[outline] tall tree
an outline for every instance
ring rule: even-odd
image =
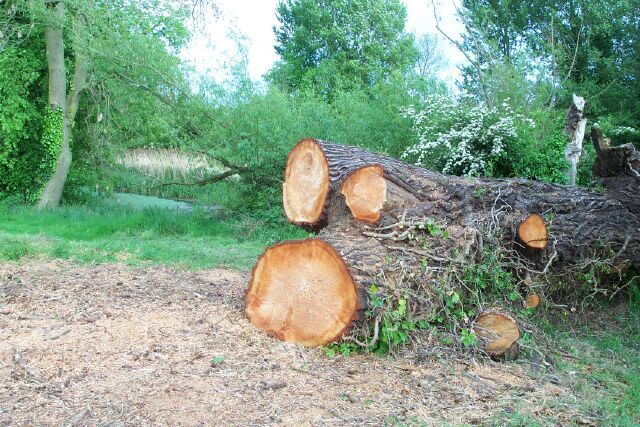
[[[0,197],[15,196],[43,207],[58,206],[70,169],[73,175],[72,153],[82,161],[92,157],[105,159],[101,152],[114,143],[131,142],[135,139],[151,144],[177,145],[178,135],[188,127],[193,134],[195,127],[190,118],[180,117],[183,104],[192,97],[178,53],[190,36],[184,22],[204,6],[213,6],[212,0],[184,0],[177,2],[154,0],[139,2],[127,0],[14,0],[0,6],[4,13],[0,27],[8,36],[0,41],[0,48],[4,49],[0,62],[0,75],[9,85],[0,84],[0,121]],[[22,77],[14,75],[18,69]]]
[[[275,48],[281,59],[271,73],[272,79],[280,80],[290,89],[296,91],[310,89],[329,98],[338,90],[359,87],[369,87],[388,78],[395,73],[405,73],[415,64],[417,53],[412,35],[405,33],[406,9],[400,0],[286,0],[279,3],[277,9],[278,26],[274,28],[277,43]]]
[[[551,105],[558,103],[564,108],[570,104],[572,93],[579,93],[587,99],[589,114],[601,117],[608,117],[617,124],[638,127],[640,123],[640,111],[637,100],[640,95],[640,27],[640,0],[573,0],[569,1],[551,0],[527,1],[499,0],[463,0],[460,13],[467,28],[464,45],[464,49],[480,63],[485,74],[491,74],[493,70],[524,55],[528,57],[527,62],[538,67],[537,73],[528,68],[524,70],[527,79],[547,80],[552,88],[549,98]],[[476,67],[467,69],[466,75],[471,87],[486,76],[477,76],[481,71]]]
[[[44,35],[48,68],[49,72],[48,95],[49,105],[52,111],[59,113],[62,135],[58,156],[53,173],[44,188],[38,202],[38,207],[43,208],[55,207],[59,204],[71,164],[72,158],[70,145],[71,131],[77,112],[81,93],[85,87],[87,76],[87,63],[80,49],[74,48],[74,66],[72,85],[67,94],[64,39],[63,35],[66,17],[66,4],[62,1],[51,1],[46,3],[46,7],[51,10],[46,18]],[[76,37],[80,37],[85,27],[84,17],[79,13],[73,21]]]
[[[446,65],[446,60],[442,54],[439,45],[439,41],[437,35],[428,33],[421,36],[416,42],[416,46],[418,53],[418,57],[416,63],[416,70],[419,76],[423,78],[433,78],[437,72],[443,69]]]

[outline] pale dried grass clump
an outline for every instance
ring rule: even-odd
[[[199,178],[213,174],[217,174],[226,170],[221,166],[211,165],[205,155],[196,155],[173,149],[131,149],[126,152],[126,154],[117,159],[117,163],[127,168],[135,170],[145,175],[162,179],[169,178],[177,180],[186,180],[194,177]]]

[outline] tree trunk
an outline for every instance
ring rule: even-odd
[[[590,136],[596,151],[597,157],[593,167],[593,175],[599,184],[606,189],[608,195],[626,205],[628,209],[636,215],[640,215],[640,154],[635,148],[633,144],[628,144],[612,147],[610,139],[604,139],[598,127],[593,125]]]
[[[485,280],[508,280],[522,294],[522,305],[532,309],[540,303],[540,294],[555,292],[573,296],[579,275],[594,274],[591,265],[606,266],[598,274],[640,266],[640,217],[635,213],[637,208],[610,193],[516,179],[468,179],[436,173],[354,147],[307,139],[295,146],[288,158],[283,193],[285,211],[290,221],[321,230],[317,238],[279,244],[267,249],[254,269],[246,298],[245,312],[255,325],[278,338],[311,346],[322,345],[341,339],[353,340],[366,347],[372,347],[384,332],[380,325],[390,311],[397,312],[401,300],[413,321],[432,322],[448,310],[452,294],[465,294],[477,300],[473,306],[477,317],[462,309],[453,321],[475,332],[488,354],[499,356],[515,353],[520,333],[515,319],[503,310],[485,306],[479,293],[505,284],[483,283],[480,288],[470,289],[464,278],[469,268],[482,263],[485,256],[513,279],[488,275]],[[624,162],[599,160],[600,170],[624,170],[628,177],[635,179],[636,155],[627,153]],[[614,181],[606,182],[617,191]]]
[[[71,153],[69,144],[70,134],[70,129],[67,117],[66,90],[66,76],[64,58],[63,30],[65,15],[65,2],[57,2],[52,6],[53,10],[50,19],[45,28],[45,36],[46,52],[49,74],[49,104],[54,111],[60,111],[62,115],[62,123],[63,139],[59,155],[53,172],[40,197],[38,204],[39,208],[56,207],[59,203],[71,162]]]
[[[575,186],[577,177],[577,166],[583,151],[583,142],[586,128],[587,120],[584,116],[585,99],[581,97],[573,94],[573,101],[567,113],[567,124],[564,131],[570,136],[571,140],[565,150],[565,158],[569,163],[568,178],[570,186]]]
[[[322,141],[313,141],[316,145],[314,162],[325,165],[328,172],[321,176],[327,189],[325,193],[302,192],[297,202],[304,206],[307,197],[314,198],[323,222],[308,222],[316,226],[328,224],[329,232],[349,230],[351,234],[365,234],[371,237],[393,239],[406,238],[429,220],[445,228],[450,236],[483,235],[491,239],[500,239],[503,245],[521,252],[538,268],[544,269],[598,256],[609,259],[614,255],[618,263],[622,261],[640,266],[640,220],[635,213],[639,206],[626,203],[610,194],[579,188],[518,179],[470,179],[443,175],[353,147],[338,145]],[[340,207],[350,199],[373,200],[366,211],[366,220],[377,218],[384,231],[364,230],[366,224],[352,220],[362,214]],[[378,184],[358,186],[347,182],[358,177],[356,172],[372,165],[381,170],[386,186]],[[290,173],[285,176],[285,187],[299,179],[292,171],[296,167],[288,162],[287,167]],[[522,224],[526,219],[534,232],[533,237],[521,238]],[[346,188],[350,190],[344,195],[337,190]],[[366,177],[364,184],[371,183],[371,177]],[[358,210],[362,211],[363,202],[359,202]]]
[[[396,316],[403,312],[411,322],[434,322],[445,313],[453,323],[473,331],[487,353],[498,357],[515,355],[520,332],[515,318],[503,310],[484,306],[481,289],[494,292],[493,286],[521,286],[522,305],[533,310],[540,302],[541,283],[567,294],[573,295],[577,277],[594,264],[618,271],[630,266],[640,267],[640,220],[636,206],[625,204],[614,181],[622,175],[635,180],[638,158],[635,152],[598,148],[603,155],[596,164],[598,173],[614,175],[606,183],[613,193],[514,179],[470,179],[443,175],[356,148],[306,138],[293,148],[287,162],[283,192],[284,208],[289,221],[321,230],[317,238],[279,244],[267,249],[254,268],[245,302],[245,312],[253,324],[280,339],[315,346],[346,339],[371,348],[390,329],[379,324]],[[481,280],[512,281],[508,283],[482,283],[472,290],[464,277],[470,269],[486,257],[495,258],[487,269],[506,269],[512,280],[489,274]],[[476,299],[472,312],[460,305],[457,317],[450,317],[451,304],[463,304],[451,296],[461,294]],[[535,280],[537,288],[529,288]]]
[[[53,10],[50,21],[45,27],[45,38],[46,52],[49,74],[49,103],[52,109],[62,112],[62,123],[63,139],[59,155],[52,175],[45,186],[38,202],[38,208],[49,208],[58,206],[60,201],[71,164],[72,156],[70,145],[72,127],[79,105],[80,95],[85,87],[87,76],[87,67],[86,60],[77,47],[75,49],[75,61],[73,81],[69,94],[66,93],[66,77],[63,34],[65,15],[65,4],[61,0],[52,6]],[[77,38],[82,33],[85,23],[83,18],[78,17],[74,21],[74,29]]]
[[[398,301],[406,297],[406,292],[411,292],[411,301],[405,305],[413,313],[412,322],[432,322],[442,296],[435,291],[437,284],[434,276],[422,269],[424,255],[411,251],[405,252],[400,245],[369,238],[336,233],[330,234],[323,230],[319,238],[279,243],[267,249],[254,268],[245,299],[245,313],[253,324],[275,338],[313,347],[345,339],[354,341],[364,347],[374,347],[380,336],[380,323],[383,316],[372,299]],[[516,322],[507,312],[490,309],[482,312],[471,325],[489,355],[515,357],[520,332]],[[365,342],[360,342],[355,336],[365,336]],[[430,261],[446,260],[431,256]],[[375,294],[370,293],[375,286]]]

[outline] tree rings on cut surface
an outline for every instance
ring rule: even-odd
[[[517,342],[520,336],[519,329],[516,322],[510,315],[496,311],[486,311],[478,316],[474,324],[473,329],[477,336],[484,339],[487,343],[484,347],[485,352],[490,355],[496,357],[507,356],[511,358],[514,357],[517,350]]]
[[[538,214],[530,214],[519,224],[517,232],[518,237],[527,247],[535,249],[543,249],[547,246],[548,240],[548,229],[542,216]]]
[[[297,241],[291,241],[277,244],[267,249],[254,268],[245,299],[245,312],[251,322],[257,327],[282,340],[295,342],[307,346],[319,346],[340,339],[350,326],[358,308],[356,286],[342,258],[332,246],[317,238]]]
[[[362,167],[351,173],[341,186],[341,192],[345,197],[346,203],[355,219],[367,222],[375,222],[379,220],[380,216],[380,212],[386,200],[387,184],[384,178],[384,172],[383,167],[376,165]]]
[[[283,204],[287,219],[293,223],[300,225],[314,225],[323,220],[325,205],[330,185],[329,168],[324,152],[318,144],[312,139],[303,139],[290,152],[287,161],[283,186]]]

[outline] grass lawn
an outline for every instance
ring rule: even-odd
[[[559,320],[552,326],[543,319],[541,323],[549,345],[541,350],[551,363],[541,369],[534,369],[543,381],[556,377],[565,384],[569,384],[573,392],[568,395],[550,396],[544,407],[535,415],[519,409],[519,402],[506,402],[514,407],[513,413],[501,415],[495,419],[496,425],[523,426],[551,426],[558,425],[552,414],[562,413],[569,414],[573,421],[571,425],[610,426],[640,426],[640,288],[636,285],[622,301],[607,303],[583,315],[575,315],[568,319]],[[534,356],[523,362],[533,364]]]
[[[197,269],[224,266],[242,269],[250,269],[266,246],[281,240],[306,237],[306,233],[281,221],[262,222],[255,218],[233,218],[219,219],[202,212],[188,214],[159,209],[135,210],[131,208],[106,203],[98,206],[65,206],[55,210],[39,211],[31,207],[0,205],[0,260],[18,260],[23,258],[70,259],[85,263],[118,262],[136,266],[162,264]]]

